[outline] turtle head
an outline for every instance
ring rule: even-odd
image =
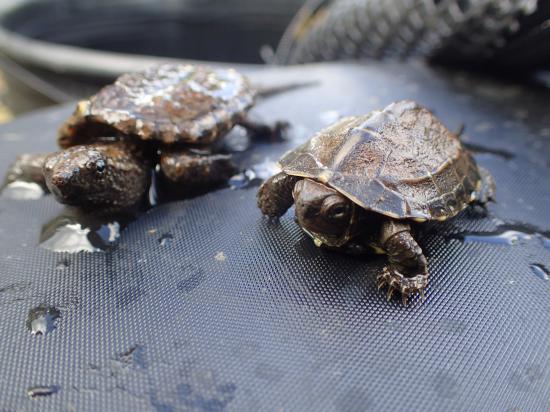
[[[335,190],[321,183],[308,179],[302,179],[294,185],[293,196],[295,203],[295,210],[296,218],[301,227],[318,243],[325,244],[329,246],[340,246],[349,240],[349,235],[354,216],[354,205],[350,200]]]
[[[88,198],[91,196],[102,196],[109,192],[109,183],[107,177],[108,162],[106,156],[100,151],[95,149],[91,146],[74,146],[62,151],[50,154],[46,159],[44,164],[43,171],[47,187],[58,200],[62,203],[72,205],[77,205],[82,203],[83,198]]]

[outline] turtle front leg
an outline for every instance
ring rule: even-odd
[[[272,217],[280,217],[288,210],[293,203],[292,191],[296,183],[300,178],[295,176],[291,176],[281,171],[264,182],[259,189],[257,196],[257,203],[263,214]]]
[[[222,184],[229,180],[233,175],[237,173],[237,169],[232,160],[231,155],[221,154],[214,154],[195,152],[187,150],[174,150],[162,152],[160,159],[160,170],[163,183],[167,183],[172,195],[179,196],[184,196],[192,192],[205,189]]]
[[[408,223],[398,221],[389,219],[382,224],[379,240],[379,245],[388,256],[389,265],[385,267],[383,272],[378,278],[378,285],[379,289],[387,285],[388,286],[387,299],[391,299],[393,292],[397,290],[401,293],[403,304],[406,305],[410,295],[417,292],[424,296],[424,291],[427,285],[428,276],[427,261],[420,247],[414,238],[411,233],[411,229]]]
[[[7,185],[16,181],[21,181],[38,184],[45,190],[47,191],[45,179],[43,172],[43,168],[45,160],[49,153],[41,153],[39,154],[25,154],[19,155],[9,167],[5,178],[4,185]]]
[[[244,128],[248,133],[252,140],[262,140],[270,142],[275,142],[284,140],[284,134],[289,127],[289,123],[284,121],[277,121],[272,124],[268,124],[248,117],[238,122],[238,125]]]

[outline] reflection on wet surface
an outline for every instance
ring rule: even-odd
[[[61,317],[61,312],[56,307],[44,304],[43,304],[28,311],[26,323],[27,327],[32,335],[47,335],[55,329],[57,320]]]
[[[449,239],[458,239],[466,243],[479,242],[497,245],[513,245],[533,239],[538,239],[545,248],[550,248],[550,234],[531,225],[518,223],[510,224],[503,223],[499,225],[495,231],[463,232],[450,235]]]
[[[242,172],[231,177],[228,184],[231,189],[242,189],[250,187],[259,186],[264,181],[280,171],[280,168],[277,163],[271,160],[267,157],[262,161],[254,165]]]
[[[228,184],[231,189],[242,189],[247,188],[253,186],[258,186],[261,184],[261,180],[256,178],[256,175],[254,171],[250,169],[248,169],[243,172],[233,176],[229,179]]]
[[[138,216],[134,214],[110,216],[97,216],[83,213],[77,209],[71,208],[66,208],[62,213],[44,225],[40,235],[40,246],[45,249],[57,252],[77,253],[80,252],[94,252],[105,251],[116,245],[122,231],[127,224],[134,220]]]
[[[39,184],[30,182],[20,181],[15,181],[5,186],[2,190],[2,196],[12,199],[19,200],[35,200],[42,197],[46,194],[43,189]]]
[[[531,263],[530,268],[533,273],[534,274],[541,279],[546,281],[550,280],[550,273],[549,271],[544,265],[540,264],[532,264]]]

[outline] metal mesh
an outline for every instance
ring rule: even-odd
[[[475,158],[495,175],[499,202],[490,206],[488,216],[472,209],[447,223],[428,227],[422,243],[429,260],[431,282],[425,303],[416,300],[406,309],[397,300],[389,302],[375,289],[375,279],[385,261],[380,258],[360,258],[318,250],[294,223],[291,211],[277,224],[263,220],[255,205],[255,187],[241,190],[224,189],[191,200],[171,203],[153,209],[123,230],[119,244],[110,252],[72,255],[52,253],[37,246],[41,226],[63,210],[51,197],[26,202],[0,198],[0,410],[243,411],[274,410],[347,411],[430,410],[549,411],[550,347],[550,282],[534,275],[529,265],[536,263],[550,267],[550,251],[535,233],[511,246],[459,241],[454,235],[465,231],[488,232],[515,221],[550,230],[549,150],[550,120],[546,112],[547,96],[525,89],[432,71],[418,65],[336,65],[267,69],[253,76],[256,83],[271,85],[306,78],[322,80],[321,86],[297,90],[260,102],[255,112],[266,120],[287,119],[294,125],[291,143],[262,145],[242,156],[243,166],[278,157],[285,150],[304,139],[335,116],[362,113],[402,98],[412,98],[431,108],[450,128],[466,123],[466,140],[501,152],[478,151]],[[55,129],[72,108],[63,107],[30,115],[0,129],[0,172],[17,152],[52,149]],[[55,306],[62,312],[52,333],[33,337],[26,326],[27,311],[42,304]],[[30,399],[26,390],[36,386],[55,386],[55,393]]]

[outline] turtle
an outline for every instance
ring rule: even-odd
[[[227,180],[237,172],[230,155],[213,152],[212,147],[237,124],[256,134],[280,135],[286,126],[285,122],[278,122],[272,127],[252,121],[246,116],[259,93],[244,75],[231,68],[215,68],[202,65],[164,63],[136,73],[125,74],[90,98],[79,102],[74,112],[60,128],[58,136],[60,151],[49,154],[26,155],[17,159],[8,173],[9,179],[33,180],[46,188],[62,203],[95,212],[116,213],[132,208],[139,203],[150,186],[153,167],[157,169],[159,177],[172,190],[182,195],[197,188],[211,187]],[[42,164],[42,173],[36,173],[36,166]]]
[[[373,111],[365,115],[346,117],[317,133],[307,142],[283,155],[279,162],[281,171],[268,179],[260,186],[257,196],[258,206],[262,213],[270,217],[281,217],[294,203],[296,221],[314,241],[316,245],[351,253],[380,253],[388,255],[388,263],[378,277],[378,289],[386,287],[388,301],[396,291],[401,293],[403,303],[407,304],[410,295],[420,293],[423,297],[428,281],[428,269],[427,260],[416,239],[417,231],[424,222],[438,222],[454,217],[472,203],[484,204],[494,199],[495,184],[490,172],[477,165],[473,157],[463,146],[458,135],[447,129],[430,111],[414,101],[405,100],[392,103],[383,109]]]

